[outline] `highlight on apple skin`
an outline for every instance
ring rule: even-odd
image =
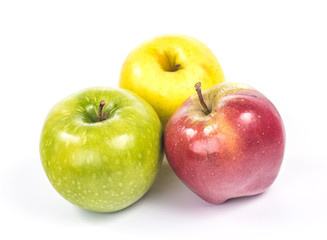
[[[54,188],[68,201],[84,209],[99,212],[111,212],[120,210],[129,206],[142,197],[152,185],[157,174],[163,158],[162,137],[162,128],[161,123],[156,113],[150,105],[133,93],[122,89],[103,87],[83,90],[64,99],[55,105],[48,115],[41,134],[40,149],[41,160],[46,174]]]
[[[276,108],[264,95],[247,85],[235,83],[225,82],[203,91],[203,101],[207,106],[209,111],[207,114],[205,107],[201,102],[198,95],[194,94],[183,103],[168,121],[165,131],[165,150],[168,162],[176,174],[190,189],[207,202],[218,204],[222,203],[229,199],[238,197],[255,195],[263,192],[272,185],[278,174],[282,163],[285,145],[285,132],[282,120]]]
[[[138,46],[128,54],[124,62],[121,70],[119,82],[119,87],[133,91],[147,101],[156,111],[164,127],[170,117],[178,107],[181,104],[194,92],[193,85],[196,80],[201,81],[204,89],[208,88],[225,80],[222,69],[216,57],[210,49],[203,43],[195,38],[183,35],[163,35],[149,40]]]

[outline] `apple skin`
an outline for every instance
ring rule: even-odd
[[[135,48],[127,57],[122,67],[120,75],[119,87],[130,90],[134,92],[146,100],[155,110],[158,114],[164,127],[170,117],[179,106],[190,96],[194,93],[193,85],[195,81],[201,81],[204,89],[211,87],[225,80],[222,69],[216,57],[208,47],[203,43],[195,38],[183,35],[164,35],[149,40]],[[180,64],[179,68],[175,69],[176,64]]]
[[[55,105],[48,115],[42,131],[40,143],[40,153],[43,166],[47,176],[53,186],[65,199],[78,206],[88,210],[99,212],[111,212],[120,210],[127,207],[135,202],[143,196],[151,186],[156,176],[163,158],[162,129],[161,123],[156,113],[151,106],[142,99],[129,91],[121,89],[101,87],[83,90],[64,99]],[[103,109],[104,114],[111,113],[106,120],[98,122],[98,109],[101,99],[107,102]]]
[[[183,103],[168,121],[165,131],[165,150],[168,162],[178,177],[194,192],[203,199],[210,203],[219,204],[229,199],[238,197],[255,195],[264,192],[275,180],[279,172],[283,158],[285,143],[285,132],[282,120],[275,106],[262,94],[247,85],[234,83],[222,83],[203,91],[203,97],[211,113],[206,115],[201,106],[198,96],[193,95]]]

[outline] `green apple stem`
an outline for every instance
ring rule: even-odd
[[[202,107],[204,111],[207,115],[210,114],[211,111],[208,108],[205,102],[204,101],[201,90],[201,82],[197,82],[194,87],[195,87],[195,89],[197,93]]]
[[[106,103],[106,101],[102,100],[101,101],[99,106],[98,117],[98,122],[100,122],[106,119],[107,118],[103,116],[103,108]]]

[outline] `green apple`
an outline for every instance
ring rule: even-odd
[[[224,81],[224,75],[220,65],[216,57],[208,47],[200,41],[192,37],[181,35],[165,35],[150,40],[142,44],[132,51],[127,57],[122,67],[120,77],[119,85],[121,88],[128,89],[136,93],[152,105],[158,114],[161,121],[164,126],[170,117],[175,111],[194,91],[193,86],[195,82],[202,81],[202,89],[206,89],[219,83]]]
[[[47,176],[54,188],[66,199],[72,203],[85,209],[98,212],[111,212],[123,209],[134,203],[144,195],[152,185],[162,161],[163,152],[162,145],[162,128],[161,123],[156,113],[148,103],[136,95],[126,90],[113,88],[88,88],[66,98],[55,105],[48,115],[42,131],[40,145],[40,153],[43,166]]]

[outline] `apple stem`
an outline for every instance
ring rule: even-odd
[[[210,111],[204,101],[201,90],[201,82],[197,82],[194,87],[195,87],[195,89],[197,93],[201,104],[204,111],[207,115],[210,114]]]
[[[103,113],[103,108],[106,103],[106,102],[105,100],[101,100],[99,107],[98,116],[98,120],[99,122],[104,120],[107,118],[104,118]]]
[[[171,68],[172,72],[174,72],[178,70],[178,69],[181,65],[182,64],[176,64],[172,69]]]

